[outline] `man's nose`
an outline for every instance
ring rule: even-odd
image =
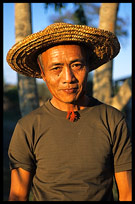
[[[72,70],[67,64],[65,67],[64,65],[63,74],[63,83],[70,83],[75,81],[75,79],[76,79]]]

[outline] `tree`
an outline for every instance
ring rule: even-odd
[[[113,106],[121,111],[128,102],[131,96],[131,91],[130,84],[129,80],[126,80],[122,86],[120,88],[117,94],[118,95],[113,96],[113,94],[112,89],[113,91],[112,82],[112,75],[113,61],[109,61],[109,62],[103,65],[96,70],[94,71],[93,84],[93,96],[101,101]],[[115,33],[116,22],[118,9],[119,5],[118,3],[102,3],[100,10],[100,17],[99,28],[111,31],[111,32]]]
[[[94,76],[93,81],[94,82],[93,87],[93,96],[101,100],[101,101],[105,101],[112,96],[112,65],[113,61],[109,61],[109,62],[103,65],[94,72]],[[114,33],[115,31],[116,21],[117,17],[118,3],[111,3],[111,5],[110,7],[110,3],[103,3],[100,9],[100,17],[99,28],[106,30],[108,30]]]
[[[19,99],[20,109],[22,116],[23,116],[39,106],[38,96],[37,92],[36,79],[34,78],[23,76],[25,75],[18,74],[18,91]],[[31,7],[30,3],[15,3],[15,32],[16,42],[20,41],[21,40],[28,35],[32,33],[31,18]]]

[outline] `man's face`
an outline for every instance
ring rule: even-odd
[[[83,48],[78,45],[60,45],[50,48],[42,53],[42,62],[44,69],[45,76],[44,78],[51,93],[53,97],[53,99],[57,100],[60,102],[69,103],[73,103],[79,99],[83,96],[85,92],[88,73],[88,68],[87,64],[86,53]]]

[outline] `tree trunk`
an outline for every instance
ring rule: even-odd
[[[36,79],[19,74],[18,75],[18,90],[19,98],[20,110],[23,117],[25,115],[39,106],[38,96],[36,83]],[[21,40],[28,35],[32,33],[31,18],[31,4],[29,3],[15,3],[15,30],[16,42],[20,41]]]
[[[93,85],[93,96],[104,102],[106,102],[106,100],[112,96],[112,61],[109,61],[109,62],[101,66],[94,72]],[[106,30],[108,30],[114,33],[115,31],[115,26],[117,17],[118,3],[102,3],[99,15],[100,15],[99,28]]]
[[[120,110],[122,110],[127,104],[132,95],[131,90],[131,84],[130,79],[126,79],[128,80],[125,80],[123,84],[119,89],[118,93],[113,97],[108,99],[107,103],[112,106]]]
[[[127,82],[124,83],[120,89],[117,95],[113,97],[112,98],[113,94],[112,89],[113,91],[112,84],[112,77],[113,61],[109,61],[109,62],[101,66],[96,70],[95,69],[93,80],[93,96],[101,101],[113,106],[120,110],[122,110],[124,107],[128,102],[131,96],[131,91],[130,87]],[[119,4],[117,3],[102,3],[100,10],[100,15],[99,28],[106,30],[108,30],[114,33],[115,33],[115,29]]]

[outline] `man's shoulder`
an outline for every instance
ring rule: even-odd
[[[109,116],[110,117],[123,118],[124,117],[124,113],[119,110],[116,108],[106,103],[102,102],[97,99],[93,98],[93,99],[95,106],[96,107],[97,107],[98,112],[102,113],[100,114],[105,114]]]
[[[18,123],[23,124],[30,124],[28,125],[35,123],[35,120],[36,122],[38,118],[40,118],[45,115],[45,111],[44,104],[43,105],[35,109],[27,114],[21,118],[19,119]]]
[[[117,108],[112,106],[108,104],[103,104],[106,109],[107,113],[111,116],[115,116],[116,117],[121,118],[125,117],[123,112],[118,109]]]

